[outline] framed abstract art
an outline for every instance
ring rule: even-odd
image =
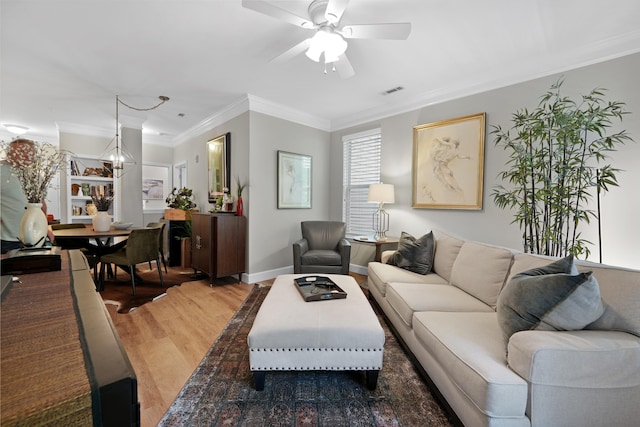
[[[412,204],[413,208],[482,210],[485,124],[485,113],[468,116],[426,124],[414,127]]]
[[[283,151],[277,151],[277,169],[278,173],[277,180],[277,209],[306,209],[311,208],[311,188],[312,166],[312,160],[311,156]]]

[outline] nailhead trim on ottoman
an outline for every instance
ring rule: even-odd
[[[384,344],[385,339],[383,330],[365,295],[352,277],[344,275],[324,275],[329,277],[347,292],[347,298],[343,299],[305,302],[295,287],[294,278],[306,275],[278,275],[259,310],[248,337],[248,343],[250,350],[250,367],[253,372],[257,390],[264,388],[264,372],[274,370],[360,370],[367,371],[367,386],[372,389],[376,386],[378,372],[382,367]]]

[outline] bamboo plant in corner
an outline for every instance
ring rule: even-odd
[[[590,255],[589,242],[582,235],[581,230],[594,219],[599,220],[599,210],[594,212],[591,201],[599,194],[618,184],[617,175],[620,171],[609,163],[608,153],[616,151],[618,147],[631,139],[625,130],[610,133],[610,128],[626,114],[625,103],[605,100],[604,89],[594,89],[577,102],[561,94],[560,90],[563,83],[562,79],[551,86],[534,110],[522,109],[513,114],[513,128],[506,130],[494,125],[491,133],[495,136],[495,144],[508,152],[507,169],[499,174],[504,184],[494,187],[492,197],[498,208],[515,210],[514,223],[518,223],[522,231],[524,252],[555,256],[584,255],[586,259]]]

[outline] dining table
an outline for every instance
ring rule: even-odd
[[[132,228],[116,228],[112,226],[108,231],[94,231],[92,224],[86,224],[85,228],[68,228],[51,230],[57,243],[66,239],[72,239],[85,238],[94,239],[98,247],[104,247],[111,246],[114,241],[114,238],[128,236],[131,232]]]
[[[96,244],[87,249],[96,256],[99,262],[100,256],[109,253],[114,252],[123,246],[126,237],[131,233],[132,227],[126,228],[118,228],[111,226],[109,230],[103,231],[98,231],[94,230],[92,224],[86,224],[84,228],[71,228],[51,229],[49,231],[53,234],[55,243],[64,246],[64,240],[75,240],[85,238],[94,240]],[[109,277],[113,277],[114,274],[110,264],[107,268]],[[103,278],[100,277],[97,284],[99,289],[103,287]],[[136,273],[134,268],[133,272],[136,276],[136,280],[143,281]],[[128,272],[128,268],[122,267],[124,269]]]

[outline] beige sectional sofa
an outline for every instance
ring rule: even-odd
[[[459,420],[466,426],[640,426],[640,271],[577,261],[578,271],[590,270],[597,279],[605,313],[582,330],[563,331],[531,330],[516,332],[505,342],[498,320],[496,309],[500,293],[514,274],[548,264],[554,260],[480,243],[462,240],[435,231],[435,250],[432,273],[422,275],[385,263],[392,253],[383,253],[382,261],[368,264],[368,286],[370,294],[381,308],[397,334],[409,349]]]

